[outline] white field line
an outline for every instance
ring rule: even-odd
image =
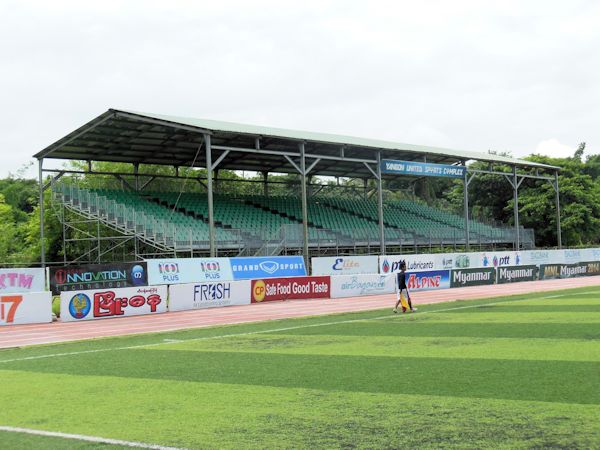
[[[600,291],[590,291],[588,292],[581,292],[568,294],[570,296],[586,295],[595,294],[599,294],[600,292]],[[553,298],[557,298],[565,296],[566,294],[563,294],[559,295],[554,295],[543,297],[544,299]]]
[[[174,340],[164,339],[155,343],[144,344],[129,346],[77,351],[73,352],[57,353],[2,360],[0,360],[0,364],[23,361],[42,359],[65,356],[70,356],[120,350],[127,350],[159,346],[185,342],[190,342],[214,339],[223,339],[233,337],[237,337],[260,334],[264,334],[309,328],[351,323],[388,319],[396,317],[406,317],[412,315],[410,314],[396,316],[388,315],[371,318],[352,319],[294,326],[238,333],[202,337],[178,340]],[[519,299],[515,300],[508,300],[494,301],[484,304],[460,306],[414,313],[419,315],[465,309],[476,308],[489,305],[524,301],[528,299]],[[573,294],[558,295],[541,297],[541,299],[552,298],[556,298]]]
[[[158,445],[132,441],[128,441],[106,438],[76,434],[71,434],[59,432],[55,432],[25,428],[6,426],[0,426],[0,431],[19,433],[49,437],[54,437],[84,441],[96,443],[118,445],[126,447],[159,450],[186,450],[181,448]]]

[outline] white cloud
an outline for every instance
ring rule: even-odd
[[[29,161],[32,155],[110,107],[395,140],[400,142],[479,151],[508,151],[519,157],[533,152],[540,140],[551,135],[559,142],[587,142],[591,153],[600,146],[600,79],[600,3],[592,1],[555,2],[506,0],[502,2],[479,2],[475,0],[371,1],[330,0],[295,2],[224,0],[218,2],[173,0],[168,2],[95,0],[0,1],[4,7],[0,16],[0,96],[3,108],[0,112],[0,177]]]
[[[551,138],[542,141],[536,146],[535,153],[551,157],[567,157],[572,156],[577,148],[567,145],[563,144],[555,138]]]

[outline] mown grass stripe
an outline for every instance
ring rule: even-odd
[[[412,393],[430,395],[451,395],[459,397],[518,399],[600,405],[600,392],[596,388],[600,362],[579,361],[487,359],[478,358],[464,359],[457,357],[417,357],[321,355],[309,355],[221,352],[173,351],[169,349],[153,349],[151,355],[142,348],[111,354],[104,354],[101,359],[87,354],[77,359],[47,359],[34,364],[24,362],[16,363],[10,369],[28,372],[92,376],[113,376],[125,378],[221,383],[241,385],[256,385],[289,388],[306,388],[330,391],[387,393]]]
[[[411,314],[394,316],[388,314],[381,316],[369,318],[347,319],[343,320],[312,324],[306,324],[295,326],[228,334],[223,335],[207,336],[178,340],[163,340],[159,342],[128,346],[103,348],[97,349],[39,355],[2,360],[0,360],[0,364],[14,362],[66,356],[72,356],[111,351],[127,350],[173,344],[176,343],[198,341],[212,339],[223,339],[231,337],[235,337],[259,334],[265,334],[289,331],[301,329],[354,323],[388,319],[392,318],[411,317],[413,314],[424,315],[422,314],[452,311],[462,309],[474,308],[501,303],[523,301],[528,299],[518,298],[519,299],[508,300],[504,299],[483,304],[461,306],[450,308],[422,311]]]

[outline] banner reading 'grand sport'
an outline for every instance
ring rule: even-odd
[[[267,278],[284,277],[295,277],[307,275],[306,268],[302,256],[273,256],[271,257],[236,257],[230,258],[232,272],[234,280]]]

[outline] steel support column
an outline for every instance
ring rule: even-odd
[[[134,168],[134,175],[135,191],[138,192],[139,190],[139,163],[135,163],[133,164]]]
[[[560,216],[560,201],[559,188],[558,171],[555,171],[555,183],[556,205],[556,213],[557,235],[557,244],[559,249],[563,248],[562,247],[561,225]]]
[[[264,197],[268,197],[269,196],[268,185],[268,171],[262,171],[263,181],[263,193]]]
[[[469,204],[468,189],[469,181],[468,176],[468,172],[469,171],[465,170],[463,179],[464,185],[463,189],[464,191],[464,209],[465,231],[465,250],[468,252],[470,249],[470,236],[469,213]]]
[[[213,168],[212,159],[211,136],[205,133],[204,137],[206,157],[207,183],[208,211],[209,238],[210,256],[215,257],[216,256],[215,237],[214,214],[213,207]]]
[[[520,243],[519,220],[519,212],[518,195],[519,181],[517,175],[517,171],[516,166],[513,166],[513,179],[514,201],[514,212],[515,234],[516,238],[515,245],[515,250],[520,250]]]
[[[308,213],[307,202],[306,169],[305,146],[304,142],[299,144],[300,156],[300,174],[301,178],[302,210],[303,239],[303,250],[305,261],[305,265],[308,274],[310,260],[308,252]]]
[[[383,210],[383,190],[382,183],[381,160],[381,151],[377,151],[377,167],[378,195],[378,220],[379,224],[380,246],[380,254],[385,255],[386,248],[385,239],[384,219]]]
[[[45,244],[44,227],[45,229],[44,206],[44,200],[43,173],[43,157],[38,160],[39,171],[38,169],[39,195],[39,202],[40,224],[40,243],[41,251],[40,255],[41,259],[41,267],[45,268],[46,264],[46,257],[45,252],[46,248]]]

